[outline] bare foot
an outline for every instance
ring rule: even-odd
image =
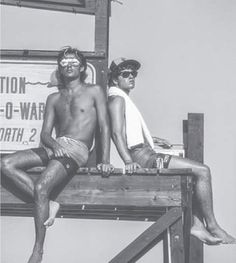
[[[204,227],[194,226],[191,229],[191,235],[195,236],[196,237],[204,243],[208,245],[220,245],[218,244],[222,243],[222,239],[220,238],[215,237],[207,231]]]
[[[218,226],[214,227],[216,228],[207,228],[207,229],[214,237],[219,238],[222,240],[222,244],[236,244],[236,239],[232,236],[230,235],[224,230]]]
[[[28,262],[29,263],[41,263],[42,261],[43,252],[35,250],[33,250],[33,252]]]
[[[52,225],[53,224],[55,219],[60,207],[60,204],[54,201],[50,201],[49,204],[49,218],[44,222],[44,226],[48,227]]]

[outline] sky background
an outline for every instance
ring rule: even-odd
[[[236,196],[236,142],[235,138],[236,130],[235,114],[236,110],[236,73],[236,2],[232,0],[208,0],[202,1],[190,0],[186,1],[162,0],[149,1],[135,0],[125,0],[122,5],[116,3],[112,3],[112,15],[110,21],[110,32],[109,61],[120,56],[137,59],[142,65],[136,84],[136,88],[131,96],[140,109],[153,135],[165,138],[174,143],[182,143],[182,120],[187,118],[187,112],[197,112],[204,113],[205,119],[204,161],[211,167],[215,213],[219,222],[227,231],[236,237],[236,208],[235,204]],[[94,44],[94,17],[13,7],[1,7],[1,48],[16,49],[28,49],[57,50],[66,45],[76,46],[82,50],[93,50]],[[45,252],[44,263],[51,262],[78,262],[78,256],[81,262],[87,263],[94,262],[102,263],[107,261],[145,229],[151,223],[135,222],[122,222],[58,219],[53,228],[48,231],[45,246]],[[26,262],[32,248],[34,237],[33,233],[34,227],[32,218],[16,218],[2,217],[2,255],[1,262],[5,263]],[[206,263],[236,262],[236,245],[224,245],[215,247],[205,246],[204,258]],[[157,262],[162,262],[162,251],[161,246],[157,246],[138,262],[148,263]],[[112,153],[112,161],[118,168],[122,165],[113,146]]]

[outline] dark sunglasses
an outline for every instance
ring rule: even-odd
[[[130,74],[135,78],[137,76],[138,72],[136,71],[122,71],[124,72],[120,72],[119,75],[120,76],[122,76],[123,78],[127,78],[131,75]]]

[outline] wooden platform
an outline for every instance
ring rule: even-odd
[[[191,203],[192,185],[191,170],[187,169],[142,169],[132,176],[123,174],[121,169],[116,169],[114,174],[107,178],[101,176],[95,168],[87,168],[79,170],[75,176],[57,188],[52,195],[62,206],[57,217],[99,219],[149,221],[155,222],[152,226],[143,233],[126,248],[109,262],[116,263],[134,262],[161,240],[164,240],[164,253],[165,263],[169,262],[169,258],[172,257],[172,263],[188,262],[188,242],[190,233],[191,217]],[[17,191],[11,183],[2,178],[1,197],[2,206],[1,207],[1,216],[33,216],[33,204],[31,200]],[[37,180],[44,168],[39,168],[28,171],[33,179]],[[170,232],[169,242],[167,236]]]

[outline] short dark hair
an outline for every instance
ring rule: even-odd
[[[81,81],[84,81],[87,76],[86,73],[87,65],[87,61],[85,57],[84,56],[81,51],[76,48],[72,48],[71,46],[66,46],[68,47],[65,47],[61,50],[59,52],[57,58],[57,63],[59,68],[60,64],[60,63],[63,58],[70,54],[74,55],[81,63],[81,64],[84,68],[83,72],[82,70],[81,73]]]
[[[110,71],[108,75],[108,86],[110,87],[115,85],[114,81],[112,80],[117,79],[121,72],[122,71],[126,69],[137,70],[137,66],[136,68],[135,66],[131,64],[126,64],[128,65],[122,65],[116,68],[118,69],[112,72]]]

